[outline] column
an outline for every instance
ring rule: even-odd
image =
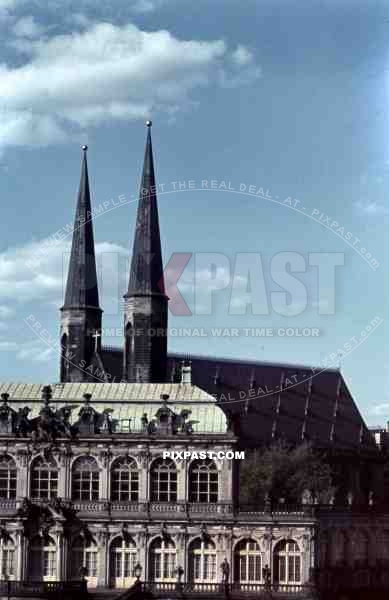
[[[187,581],[187,577],[188,575],[187,571],[186,556],[186,538],[187,536],[185,527],[183,527],[181,531],[179,531],[173,538],[174,543],[175,541],[177,554],[176,557],[176,566],[181,567],[184,571],[183,581]]]
[[[52,533],[54,538],[56,542],[56,578],[58,581],[62,581],[66,579],[65,570],[66,561],[64,553],[63,544],[63,529],[62,525],[56,524],[55,528]]]
[[[144,510],[146,510],[146,503],[150,501],[150,486],[149,481],[150,465],[153,457],[150,454],[148,450],[144,450],[138,453],[140,454],[134,456],[138,464],[139,468],[139,503],[144,505]]]
[[[219,501],[224,504],[232,504],[232,496],[233,474],[233,461],[225,459],[219,463],[221,468],[219,472]]]
[[[185,458],[185,460],[176,460],[177,470],[177,502],[188,502],[188,487],[187,483],[188,473],[188,462]]]
[[[107,502],[109,498],[109,494],[108,490],[109,486],[108,482],[109,474],[109,468],[111,456],[110,452],[106,450],[102,450],[98,457],[98,463],[100,468],[99,495],[99,500]]]
[[[17,485],[16,494],[17,500],[21,500],[21,499],[29,496],[29,482],[28,455],[27,450],[21,449],[17,451],[16,459],[17,467]]]
[[[25,548],[27,542],[27,538],[23,534],[23,527],[21,524],[16,531],[16,557],[15,555],[16,563],[16,579],[20,581],[26,579],[25,558],[26,555]]]
[[[271,577],[272,583],[274,580],[274,572],[273,574],[274,569],[272,553],[273,553],[273,532],[271,527],[267,527],[263,536],[263,544],[264,552],[262,569],[267,565],[271,571]]]
[[[57,458],[59,465],[58,497],[63,498],[70,498],[70,481],[69,474],[70,470],[69,466],[70,458],[69,454],[66,449],[60,452],[56,458]]]
[[[141,580],[143,581],[147,581],[149,577],[148,569],[147,550],[147,535],[144,531],[135,536],[138,552],[138,558],[139,562],[142,567]]]
[[[100,587],[108,587],[108,568],[109,564],[108,549],[108,541],[109,533],[106,528],[99,532],[97,538],[99,557],[98,576],[97,585]]]

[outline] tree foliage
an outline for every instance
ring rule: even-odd
[[[328,502],[334,491],[332,485],[332,471],[325,458],[315,451],[310,444],[306,443],[293,447],[288,446],[285,442],[278,441],[268,447],[252,451],[241,464],[240,477],[240,504],[254,504],[263,503],[267,497],[272,503],[283,501],[287,503],[300,503],[305,495],[311,501]]]

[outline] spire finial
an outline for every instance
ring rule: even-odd
[[[151,128],[152,124],[152,121],[151,120],[147,120],[146,122],[146,126],[147,128]]]
[[[88,146],[86,145],[82,145],[82,149],[85,153],[88,149]]]

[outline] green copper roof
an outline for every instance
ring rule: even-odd
[[[142,425],[141,421],[143,414],[147,415],[148,421],[154,419],[159,408],[164,404],[161,395],[168,395],[167,405],[173,412],[180,414],[183,409],[192,411],[188,419],[193,422],[193,431],[199,433],[225,433],[227,430],[225,414],[215,401],[213,397],[199,388],[190,384],[155,384],[121,383],[104,384],[98,383],[67,383],[52,385],[52,398],[49,403],[55,410],[65,406],[75,406],[72,412],[71,423],[77,422],[79,410],[84,403],[83,394],[91,394],[90,404],[101,414],[104,409],[111,408],[111,415],[116,432],[140,431]],[[24,406],[30,407],[29,418],[37,417],[42,406],[41,395],[44,384],[0,384],[0,394],[9,393],[8,403],[15,411]]]

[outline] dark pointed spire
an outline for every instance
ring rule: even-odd
[[[64,308],[93,307],[98,309],[99,303],[95,255],[90,194],[87,160],[87,146],[82,146],[83,153],[81,175],[76,211],[68,276],[65,295]]]
[[[160,383],[166,381],[167,347],[168,299],[165,293],[163,273],[162,256],[155,181],[151,135],[151,122],[147,121],[147,138],[136,221],[136,225],[128,289],[125,295],[124,323],[125,341],[123,364],[123,379],[128,382],[149,383]]]
[[[127,296],[160,294],[164,295],[165,291],[164,285],[162,255],[157,202],[155,177],[151,135],[151,121],[146,121],[147,137],[143,169],[140,189],[131,266]]]

